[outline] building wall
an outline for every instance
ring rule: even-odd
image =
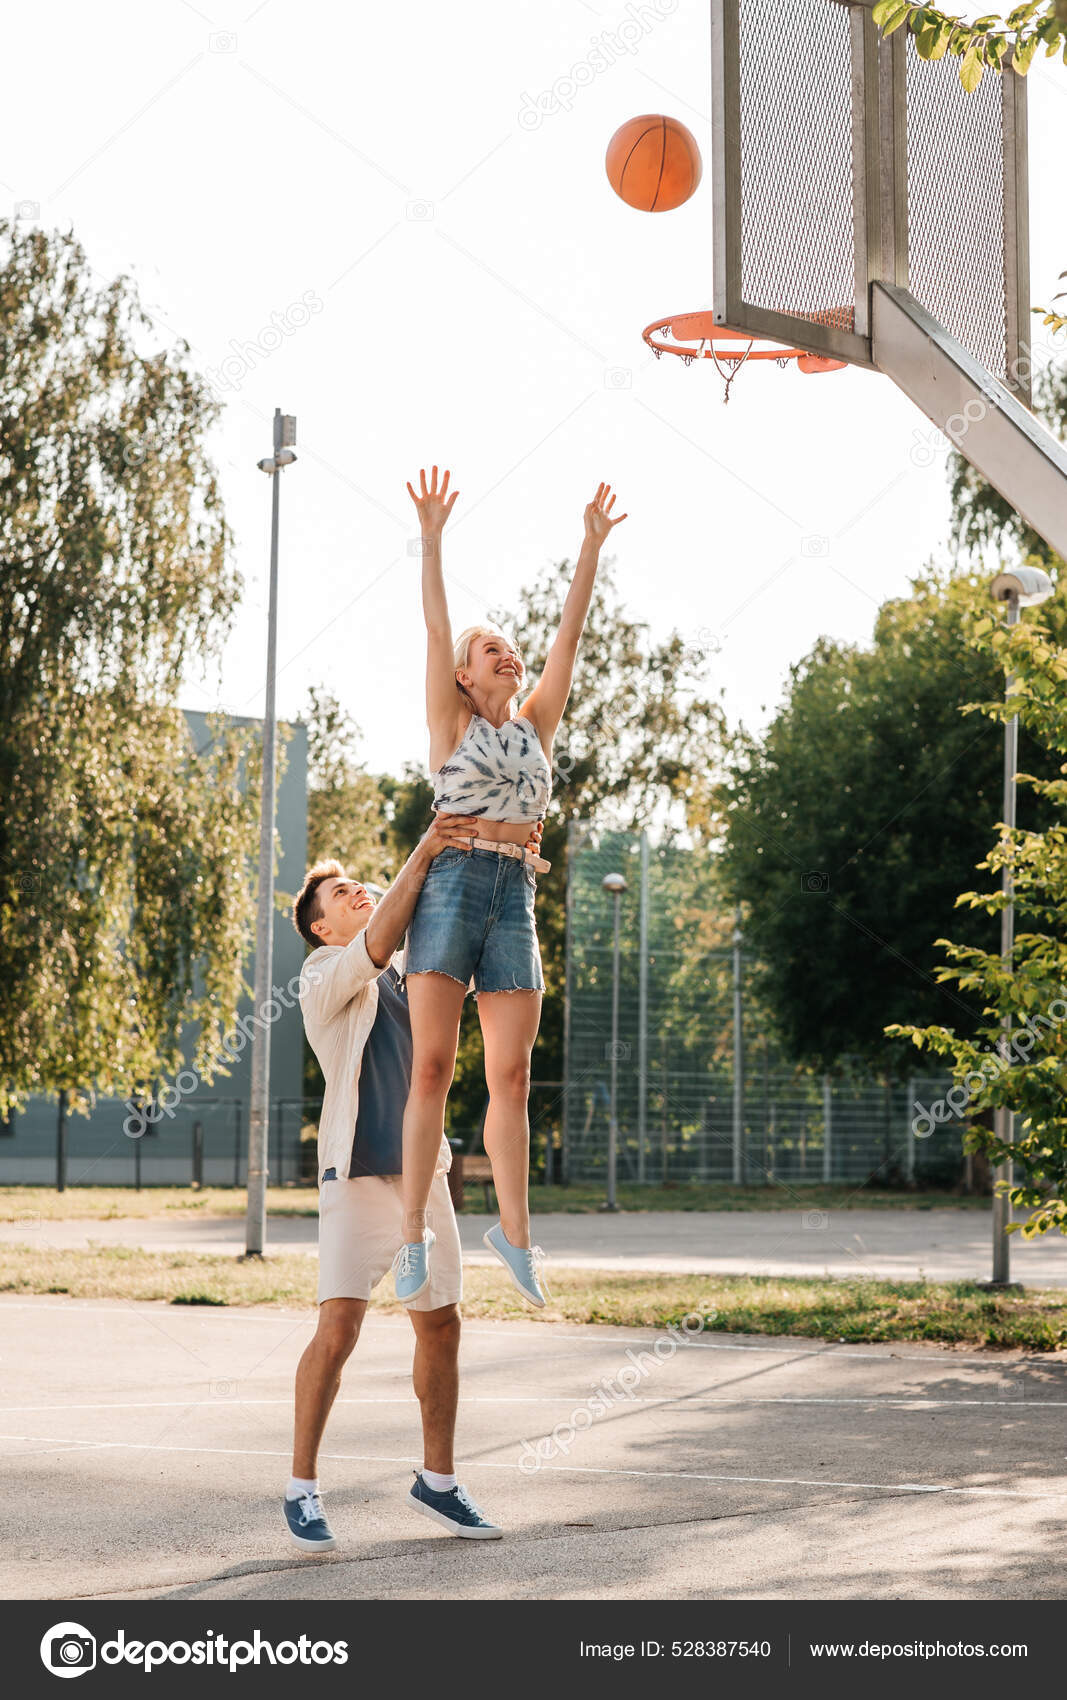
[[[135,1185],[139,1174],[142,1184],[187,1184],[192,1180],[197,1123],[202,1130],[202,1177],[205,1184],[244,1185],[250,1097],[252,1044],[247,1041],[227,1076],[217,1075],[211,1086],[192,1081],[190,1071],[175,1077],[170,1094],[161,1089],[160,1098],[170,1108],[137,1139],[123,1130],[130,1113],[125,1101],[101,1097],[88,1116],[67,1117],[68,1185]],[[294,1003],[271,1027],[270,1180],[298,1179],[304,1044],[301,1015]],[[279,844],[276,890],[295,894],[306,866],[307,768],[307,730],[300,722],[286,725],[276,815]],[[54,1096],[31,1099],[0,1137],[0,1184],[53,1184],[56,1176],[57,1104]],[[283,988],[299,974],[306,950],[286,914],[275,912],[273,942],[273,985]],[[202,748],[209,736],[206,715],[187,709],[186,716],[195,745]],[[252,1015],[252,998],[245,996],[238,1018]],[[254,977],[254,947],[245,969],[248,984]],[[234,724],[259,727],[259,721],[241,717]]]

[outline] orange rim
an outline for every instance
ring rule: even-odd
[[[650,325],[642,331],[642,337],[658,358],[664,353],[681,358],[687,366],[695,360],[705,358],[735,367],[750,360],[772,360],[783,366],[792,359],[797,361],[799,370],[806,373],[826,372],[843,369],[847,362],[806,350],[782,346],[750,334],[716,324],[710,310],[667,317]]]

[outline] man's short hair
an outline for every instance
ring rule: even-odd
[[[317,862],[306,873],[303,885],[294,902],[292,918],[295,928],[307,944],[313,949],[319,948],[324,942],[311,929],[313,922],[323,918],[319,889],[323,881],[329,878],[348,878],[344,867],[337,859],[325,859]]]

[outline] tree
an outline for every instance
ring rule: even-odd
[[[127,1096],[180,1065],[182,1028],[196,1028],[194,1065],[204,1067],[236,1013],[253,885],[256,762],[242,766],[243,738],[217,724],[210,748],[196,753],[174,701],[186,664],[213,653],[236,607],[239,583],[229,564],[229,536],[205,439],[217,413],[209,392],[187,362],[188,348],[158,349],[132,283],[121,277],[100,288],[75,238],[0,223],[0,768],[5,807],[0,826],[0,1106],[41,1091],[66,1091],[76,1103],[94,1091]]]
[[[1031,1213],[1020,1231],[1029,1239],[1054,1227],[1067,1234],[1067,783],[1067,730],[1067,610],[1059,599],[1045,605],[1043,619],[1029,614],[1012,630],[984,616],[969,622],[969,636],[977,651],[1007,669],[1012,681],[1009,696],[967,705],[1000,723],[1017,710],[1021,724],[1056,756],[1057,775],[1046,779],[1020,771],[1019,782],[1048,802],[1054,812],[1053,821],[1040,831],[1001,826],[998,841],[979,867],[993,875],[1011,869],[1018,928],[1011,967],[1004,968],[999,950],[939,938],[953,966],[940,966],[937,976],[980,1004],[981,1018],[973,1032],[962,1034],[943,1024],[899,1024],[890,1031],[953,1061],[955,1099],[943,1115],[934,1109],[933,1121],[968,1112],[968,1144],[997,1163],[1011,1157],[1022,1178],[1010,1191],[1012,1202]],[[956,901],[961,909],[994,918],[1004,906],[1005,897],[998,891],[964,891]],[[1001,1142],[978,1118],[1001,1106],[1017,1116],[1018,1134],[1013,1144]],[[1011,1038],[1004,1040],[1002,1022],[1010,1022]]]
[[[968,651],[965,634],[970,611],[988,598],[984,580],[932,570],[912,583],[912,594],[882,606],[869,650],[822,640],[791,672],[784,704],[761,738],[739,729],[716,805],[724,831],[723,876],[726,888],[749,908],[746,942],[762,961],[757,983],[793,1058],[829,1071],[851,1057],[881,1069],[903,1066],[902,1048],[885,1044],[884,1029],[893,1020],[956,1020],[973,1028],[981,1012],[938,984],[934,941],[945,929],[957,893],[982,856],[1000,800],[1002,748],[993,728],[965,720],[961,711],[973,696],[994,696],[999,678],[991,657]],[[1054,773],[1047,754],[1028,739],[1023,759],[1045,778]],[[963,941],[978,947],[985,941],[987,923],[975,915]],[[1031,828],[1049,814],[1043,798],[1030,799]]]

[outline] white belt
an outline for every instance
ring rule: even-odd
[[[551,863],[526,847],[507,841],[488,840],[472,837],[470,841],[471,851],[475,848],[494,852],[514,859],[518,859],[538,873],[545,873],[551,870]]]

